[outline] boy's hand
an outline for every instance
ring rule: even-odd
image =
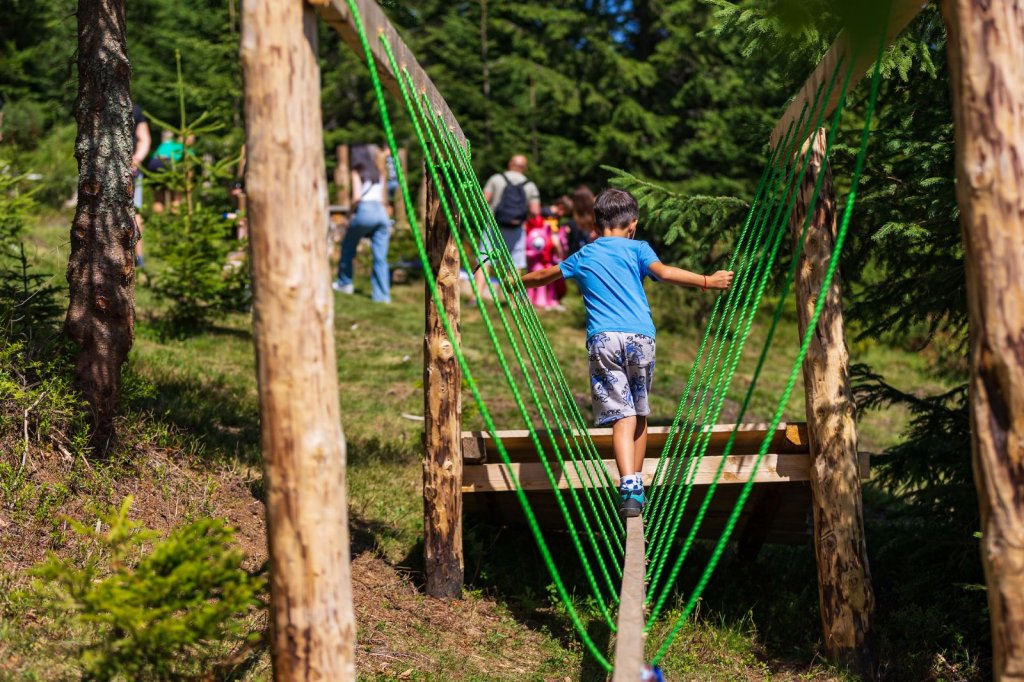
[[[717,271],[714,274],[707,276],[707,289],[727,290],[731,286],[734,276],[734,271]]]

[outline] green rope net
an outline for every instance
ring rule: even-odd
[[[397,64],[390,44],[382,34],[378,39],[399,85],[401,102],[410,121],[463,269],[470,274],[484,262],[493,269],[497,284],[485,276],[483,290],[469,277],[474,301],[508,391],[533,444],[569,536],[572,551],[583,570],[588,598],[612,633],[624,555],[624,524],[617,514],[618,496],[614,481],[589,434],[588,425],[525,290],[476,177],[469,148],[460,144],[422,93],[417,96],[411,75]],[[678,575],[696,539],[737,436],[736,427],[730,433],[719,464],[684,535],[683,525],[697,476],[778,259],[798,193],[810,164],[810,153],[787,156],[823,124],[826,107],[838,88],[838,104],[829,123],[825,155],[833,148],[856,59],[840,62],[772,151],[726,268],[736,272],[732,289],[716,299],[656,468],[646,510],[648,632],[675,591]],[[355,0],[347,0],[368,66],[381,119],[427,286],[466,383],[499,455],[557,593],[587,651],[601,667],[611,672],[612,664],[588,632],[589,615],[580,612],[574,594],[562,576],[479,387],[456,330],[451,328],[403,170],[377,66]],[[660,662],[694,610],[737,523],[759,467],[782,420],[826,298],[819,296],[770,426],[708,562],[652,661]],[[847,233],[878,92],[879,70],[876,62],[856,162],[834,248],[821,289],[829,289]],[[813,211],[808,212],[787,270],[769,329],[735,422],[742,423],[779,323]],[[818,174],[809,206],[815,206],[824,173]],[[560,488],[561,479],[578,480],[583,485]]]

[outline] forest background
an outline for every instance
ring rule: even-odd
[[[642,201],[645,235],[666,260],[701,269],[715,262],[712,241],[726,239],[745,209],[766,159],[767,136],[785,103],[828,47],[842,19],[833,2],[732,3],[725,0],[598,0],[453,2],[427,0],[382,3],[458,117],[473,146],[473,160],[481,177],[502,168],[511,153],[526,152],[545,200],[569,191],[580,182],[599,188],[610,182],[632,189]],[[881,342],[927,356],[930,370],[950,389],[934,393],[888,382],[884,367],[857,366],[855,375],[858,400],[864,411],[899,404],[911,410],[911,424],[876,461],[873,508],[883,518],[894,508],[899,517],[872,546],[872,562],[891,554],[930,569],[900,588],[899,598],[942,611],[950,649],[963,640],[974,671],[984,670],[988,646],[981,572],[976,553],[977,507],[971,474],[966,401],[966,310],[962,256],[954,187],[952,125],[943,26],[935,7],[928,7],[884,56],[878,121],[860,187],[851,239],[842,261],[851,343],[860,347]],[[237,0],[131,0],[126,7],[133,97],[152,117],[177,122],[179,114],[175,53],[180,51],[188,118],[204,113],[221,128],[200,138],[196,149],[222,159],[237,154],[244,137]],[[5,98],[3,155],[10,169],[36,174],[34,201],[57,209],[74,191],[75,2],[0,0],[0,93]],[[379,124],[368,77],[349,50],[321,25],[324,141],[330,166],[335,145],[380,140]],[[840,193],[852,166],[854,150],[839,146],[833,160]],[[856,90],[842,124],[850,130],[860,126],[865,87]],[[400,142],[413,147],[412,131],[403,120],[398,129]]]

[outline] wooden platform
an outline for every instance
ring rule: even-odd
[[[811,530],[809,473],[810,459],[805,423],[781,424],[771,436],[769,452],[754,470],[756,454],[768,432],[764,424],[740,424],[731,454],[726,460],[724,470],[698,534],[701,538],[718,538],[744,484],[752,474],[755,485],[740,517],[734,537],[755,547],[763,542],[800,543],[807,541]],[[486,432],[464,432],[462,442],[464,462],[463,475],[463,508],[466,516],[483,517],[497,523],[519,525],[525,520],[506,468],[498,455],[495,442]],[[498,432],[513,465],[513,469],[541,525],[550,528],[563,528],[565,524],[528,430]],[[703,432],[710,435],[708,450],[697,471],[694,486],[683,519],[684,524],[691,523],[722,459],[722,453],[735,425],[714,425]],[[650,427],[648,450],[652,455],[645,460],[644,477],[648,485],[657,467],[659,455],[668,436],[669,427]],[[552,439],[543,432],[539,438],[561,489],[583,485],[571,462],[568,473],[562,471],[552,453]],[[614,480],[619,476],[612,456],[611,429],[591,429],[590,433],[603,463]],[[868,478],[869,458],[864,452],[860,457],[861,477]],[[564,439],[559,436],[554,440],[564,449]]]

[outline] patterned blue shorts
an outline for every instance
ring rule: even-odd
[[[587,341],[595,425],[607,425],[626,417],[650,415],[648,400],[655,366],[655,339],[642,334],[615,332],[598,332]]]

